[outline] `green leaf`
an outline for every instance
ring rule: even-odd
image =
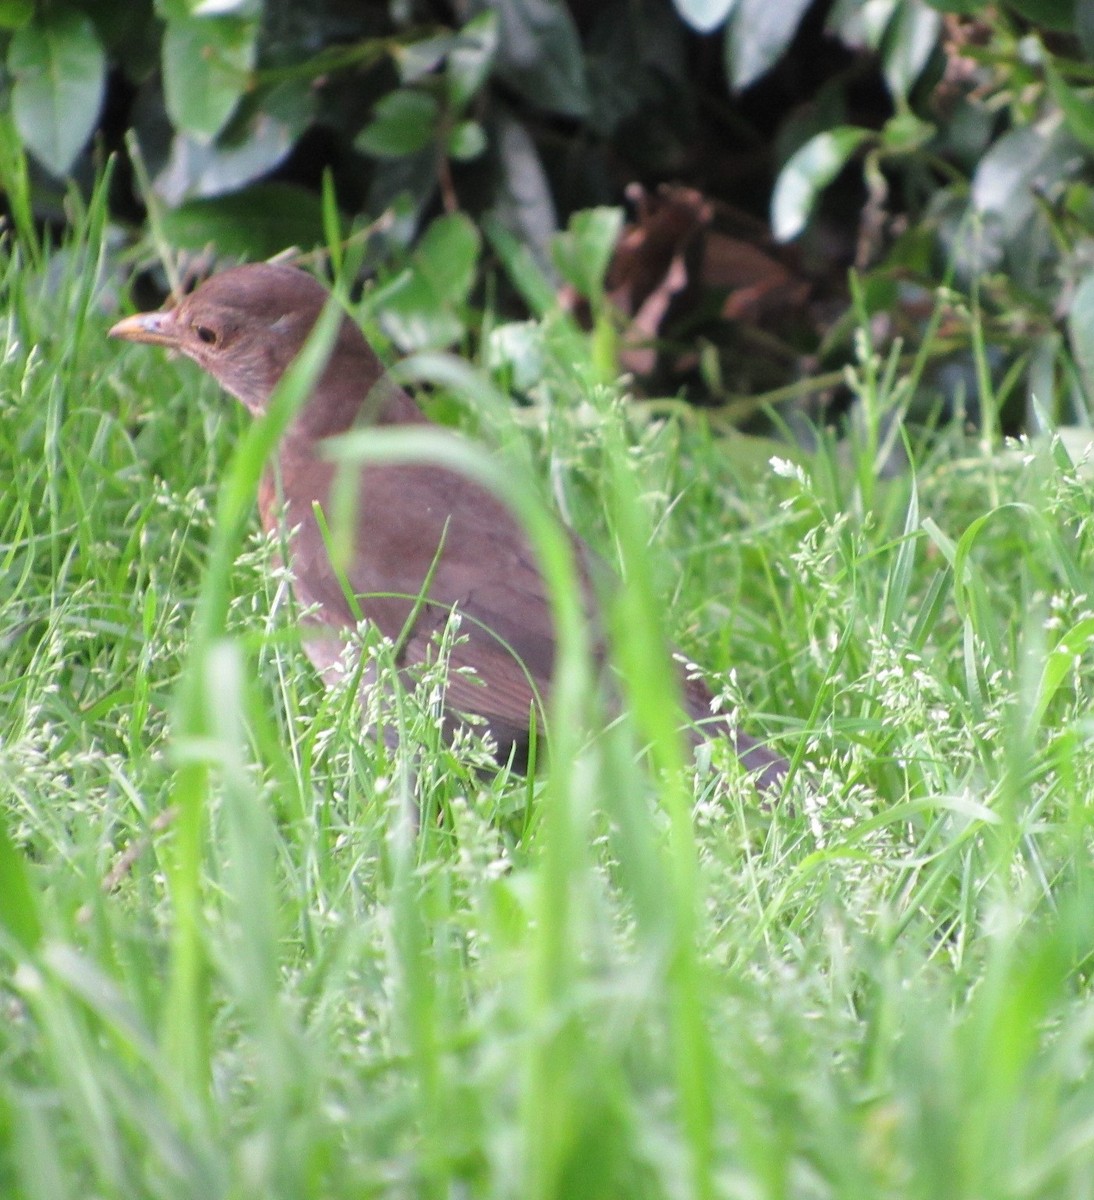
[[[941,29],[941,16],[919,0],[903,0],[887,31],[883,61],[884,74],[891,93],[901,99],[905,98],[919,77],[938,43]]]
[[[495,254],[504,268],[509,279],[531,311],[539,317],[545,316],[556,309],[556,297],[554,281],[548,278],[526,242],[516,236],[502,224],[495,214],[487,214],[482,223],[482,227]]]
[[[1079,93],[1067,83],[1056,68],[1051,57],[1046,55],[1044,62],[1045,73],[1052,95],[1062,112],[1068,128],[1073,135],[1089,149],[1094,149],[1094,103],[1088,94]]]
[[[424,210],[430,203],[438,188],[438,180],[436,147],[431,145],[415,154],[394,158],[376,158],[367,195],[367,212],[391,211],[393,223],[385,234],[385,240],[393,245],[407,246],[412,243],[420,226]]]
[[[541,269],[553,274],[549,261],[549,241],[559,228],[550,185],[534,139],[523,124],[507,115],[494,123],[493,144],[502,178],[497,191],[493,215],[527,247]]]
[[[426,148],[435,139],[440,107],[431,95],[421,90],[412,88],[400,88],[383,97],[375,106],[373,120],[357,137],[354,144],[360,150],[378,157],[397,158],[413,154]]]
[[[479,122],[469,120],[461,122],[452,129],[447,141],[447,151],[449,156],[460,161],[468,161],[481,155],[487,146],[486,134]]]
[[[973,176],[970,195],[976,210],[982,213],[991,213],[999,219],[1000,227],[1007,236],[1017,235],[1026,226],[1035,208],[1034,189],[1039,180],[1048,176],[1056,152],[1051,139],[1041,126],[1011,129],[997,139],[979,161]]]
[[[28,156],[11,114],[0,111],[0,187],[9,210],[9,219],[14,228],[17,240],[26,248],[33,262],[38,263],[41,247],[37,224],[34,218]]]
[[[930,141],[937,131],[935,126],[922,120],[907,108],[902,108],[887,120],[881,130],[881,145],[886,152],[899,153],[909,153],[920,149]]]
[[[455,43],[456,39],[454,34],[447,33],[392,47],[391,55],[398,68],[400,83],[405,84],[414,83],[426,77],[438,67]]]
[[[460,31],[447,60],[446,75],[449,102],[457,111],[461,110],[480,89],[488,77],[497,53],[499,39],[497,17],[493,11],[485,11],[468,22]]]
[[[431,349],[447,348],[458,342],[465,332],[465,322],[447,306],[436,304],[428,286],[410,270],[406,270],[378,291],[374,298],[378,307],[379,321],[386,334],[403,353]]]
[[[815,135],[792,155],[779,174],[772,197],[772,226],[775,237],[782,242],[793,238],[805,227],[819,193],[836,177],[859,147],[872,136],[871,131],[851,126],[844,126]]]
[[[566,232],[556,235],[552,242],[552,257],[560,273],[582,297],[596,301],[602,296],[606,273],[619,238],[623,223],[622,209],[602,207],[576,212],[571,218]]]
[[[205,18],[221,16],[231,16],[256,19],[261,17],[264,0],[154,0],[153,6],[156,16],[166,23],[192,18]]]
[[[94,130],[102,103],[105,73],[105,57],[92,21],[85,15],[69,9],[56,9],[17,30],[9,46],[7,68],[14,80],[11,92],[12,110],[18,132],[29,152],[56,177],[66,173]]]
[[[525,393],[542,380],[547,363],[544,328],[539,322],[526,321],[508,323],[492,328],[485,348],[486,363],[493,374],[503,376],[505,390]]]
[[[686,23],[699,33],[708,33],[721,26],[729,15],[738,0],[674,0],[675,8]]]
[[[572,17],[560,0],[492,0],[499,19],[498,73],[536,109],[578,118],[585,116],[589,107],[589,98],[580,38]]]
[[[410,268],[374,295],[372,301],[384,330],[402,350],[440,349],[451,345],[464,335],[465,323],[459,310],[465,304],[475,279],[480,246],[479,234],[473,222],[461,212],[438,217],[426,231],[412,257]]]
[[[313,192],[287,183],[265,183],[214,199],[194,200],[162,213],[163,234],[173,247],[200,250],[212,245],[225,257],[265,259],[290,246],[309,249],[325,242],[321,201]]]
[[[938,11],[966,15],[971,15],[983,9],[985,0],[927,0],[931,7]]]
[[[0,819],[0,927],[25,950],[33,950],[41,939],[41,929],[37,894],[32,884],[25,857],[12,842],[5,823]]]
[[[176,20],[168,23],[163,37],[162,58],[165,100],[168,113],[176,127],[202,139],[211,140],[222,130],[232,115],[242,95],[251,85],[256,53],[257,23],[248,19],[226,16]]]
[[[872,0],[866,5],[857,0],[837,0],[826,21],[826,31],[835,35],[846,45],[855,49],[868,48],[875,51],[880,50],[887,29],[896,11],[899,0]]]
[[[1080,371],[1088,399],[1094,399],[1094,273],[1086,276],[1076,289],[1068,315],[1068,332],[1073,354]]]
[[[234,16],[256,18],[261,16],[263,0],[199,0],[191,5],[191,15],[198,17],[206,17],[232,15]]]
[[[726,29],[724,56],[726,72],[732,89],[736,91],[744,90],[768,71],[785,52],[793,39],[802,18],[813,0],[738,0]]]
[[[437,298],[449,302],[465,302],[474,282],[476,266],[480,247],[480,237],[475,225],[464,213],[453,213],[438,218],[432,222],[417,246],[413,259],[418,272],[426,279]]]
[[[1077,7],[1076,0],[1006,0],[1007,6],[1022,16],[1039,25],[1056,32],[1070,33],[1074,30]]]
[[[33,0],[0,0],[0,28],[17,29],[28,23],[33,15],[34,9]]]
[[[271,171],[290,151],[311,120],[314,102],[312,91],[303,80],[293,80],[275,85],[265,93],[257,92],[245,96],[230,123],[213,143],[178,132],[172,141],[169,161],[153,180],[156,192],[172,206],[189,199],[214,196],[237,190]]]
[[[1081,49],[1087,60],[1094,59],[1094,5],[1085,4],[1076,9],[1075,32],[1080,44]]]
[[[1040,727],[1050,704],[1066,678],[1074,672],[1076,661],[1089,651],[1094,641],[1094,618],[1087,617],[1081,619],[1064,633],[1045,659],[1033,710],[1030,716],[1031,726],[1035,729]]]

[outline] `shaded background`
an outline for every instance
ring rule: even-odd
[[[880,350],[930,344],[910,415],[979,417],[985,378],[1006,430],[1028,428],[1038,408],[1061,424],[1088,425],[1094,352],[1091,170],[1093,10],[1072,0],[1016,0],[990,8],[964,0],[843,2],[744,0],[499,0],[474,4],[257,1],[132,3],[6,1],[0,8],[5,63],[2,174],[8,222],[31,253],[64,223],[73,194],[87,195],[109,154],[119,157],[109,196],[118,258],[156,293],[168,284],[155,264],[169,255],[191,276],[213,262],[333,246],[335,265],[371,282],[378,321],[397,350],[474,346],[484,312],[516,317],[559,299],[584,325],[611,314],[616,362],[645,394],[683,394],[745,424],[769,401],[799,430],[847,407],[839,370],[852,356],[850,330],[865,318]]]

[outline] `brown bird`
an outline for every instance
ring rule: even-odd
[[[352,552],[344,575],[364,617],[398,645],[400,667],[422,663],[454,608],[465,616],[452,652],[446,699],[447,728],[451,731],[464,713],[481,717],[496,740],[499,760],[525,763],[531,717],[549,690],[555,658],[555,635],[546,588],[523,530],[508,509],[480,485],[449,469],[413,464],[371,464],[359,474]],[[316,612],[305,638],[305,651],[328,682],[338,673],[346,638],[358,623],[342,582],[331,564],[314,509],[328,513],[337,466],[321,452],[320,442],[359,426],[423,425],[429,422],[406,392],[394,383],[356,325],[345,315],[325,367],[282,439],[278,456],[279,482],[267,471],[258,498],[265,529],[287,528],[289,564],[298,601]],[[262,414],[278,381],[302,349],[329,296],[312,276],[285,265],[251,264],[219,272],[171,309],[127,317],[110,329],[111,336],[173,348],[191,358],[256,415]],[[777,790],[789,766],[784,759],[721,720],[713,727],[729,738],[761,790]],[[711,721],[711,693],[699,680],[682,680],[683,702],[692,721]],[[591,552],[574,536],[591,616],[595,608],[587,573]],[[408,631],[405,627],[432,569],[428,592]]]

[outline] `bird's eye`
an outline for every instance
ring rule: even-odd
[[[216,332],[207,326],[199,325],[195,327],[196,335],[201,342],[207,345],[213,345],[218,341]]]

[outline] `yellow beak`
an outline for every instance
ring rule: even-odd
[[[174,347],[179,345],[179,333],[174,310],[136,314],[122,319],[109,330],[109,336],[136,342]]]

